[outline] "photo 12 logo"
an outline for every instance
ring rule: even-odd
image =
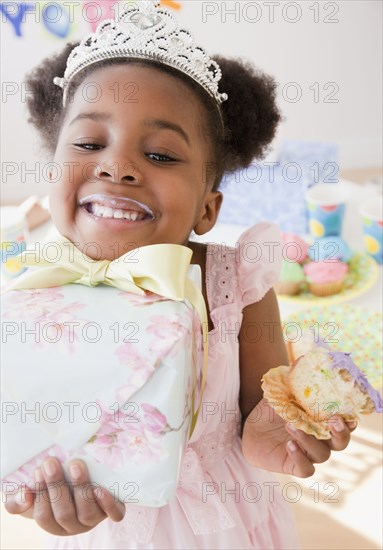
[[[230,2],[222,1],[224,2],[202,2],[202,22],[205,23],[213,18],[218,19],[222,23],[242,23],[255,24],[261,22],[273,23],[284,22],[288,24],[296,24],[300,22],[307,23],[309,22],[330,24],[339,23],[339,17],[340,7],[338,2],[314,2],[302,1],[298,2],[276,1],[267,1],[259,2],[255,1],[247,2],[242,1]]]
[[[71,34],[76,22],[83,21],[89,25],[91,31],[94,32],[102,21],[106,19],[112,19],[117,20],[125,7],[130,4],[137,4],[137,2],[127,1],[99,0],[98,1],[84,2],[67,1],[61,2],[48,2],[44,1],[32,2],[2,2],[0,5],[0,11],[2,22],[11,25],[17,38],[23,37],[24,25],[30,22],[41,23],[43,30],[48,32],[51,36],[60,39],[65,39]],[[182,3],[171,0],[162,0],[161,6],[179,11]]]

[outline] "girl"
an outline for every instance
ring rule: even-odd
[[[176,497],[161,509],[119,504],[107,490],[98,491],[93,502],[82,497],[89,480],[85,464],[76,459],[69,467],[71,491],[65,481],[59,460],[50,457],[34,473],[43,496],[29,493],[8,501],[7,510],[33,519],[51,535],[48,544],[50,548],[242,548],[298,548],[293,522],[270,471],[308,477],[314,472],[313,464],[328,460],[331,450],[343,450],[350,440],[350,427],[334,416],[331,441],[320,441],[299,431],[274,414],[262,397],[261,378],[268,369],[287,362],[276,299],[272,287],[278,276],[280,240],[277,228],[264,222],[244,232],[236,249],[189,242],[191,231],[203,235],[215,225],[222,200],[219,184],[225,171],[247,167],[253,158],[260,158],[273,138],[280,116],[275,101],[276,85],[272,79],[239,62],[220,58],[210,61],[202,49],[192,46],[187,31],[176,31],[168,13],[145,1],[129,8],[122,14],[120,26],[106,25],[102,41],[97,33],[73,54],[71,44],[59,55],[45,61],[30,75],[28,83],[35,93],[29,104],[32,123],[37,127],[62,176],[51,185],[50,210],[57,230],[83,251],[89,242],[97,242],[103,255],[94,259],[112,259],[125,253],[127,244],[139,247],[157,243],[178,243],[192,248],[193,262],[200,265],[203,276],[203,291],[209,312],[209,371],[198,423],[186,451]],[[56,501],[50,491],[54,484],[63,484],[63,497]],[[255,262],[251,246],[263,251]],[[261,334],[253,334],[255,327],[262,327]]]

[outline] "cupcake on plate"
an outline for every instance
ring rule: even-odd
[[[282,237],[284,242],[283,255],[284,259],[294,262],[297,262],[301,264],[307,259],[309,246],[307,242],[297,235],[287,232],[283,232]]]
[[[338,260],[348,263],[353,255],[353,252],[345,241],[339,237],[335,236],[328,236],[316,240],[308,249],[308,255],[310,259],[317,262],[322,261],[326,261],[328,262]]]
[[[348,271],[348,267],[346,263],[339,261],[318,261],[316,262],[310,262],[304,266],[304,272],[308,285],[309,291],[316,296],[323,297],[334,295],[342,291],[345,278]]]
[[[294,427],[314,436],[318,439],[331,439],[331,416],[337,414],[341,416],[345,422],[353,422],[358,420],[360,416],[374,412],[383,412],[383,402],[381,396],[369,383],[367,379],[351,359],[350,354],[318,347],[299,358],[292,366],[282,366],[271,369],[264,375],[262,386],[264,394],[270,405],[285,420],[293,423]]]
[[[294,295],[298,294],[301,290],[302,284],[305,279],[303,268],[297,263],[283,259],[280,273],[278,282],[276,283],[274,288],[278,294],[290,295]]]

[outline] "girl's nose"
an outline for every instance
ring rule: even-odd
[[[99,179],[115,183],[120,183],[139,184],[141,180],[141,177],[137,163],[131,162],[120,163],[118,162],[102,162],[96,166],[96,177]]]

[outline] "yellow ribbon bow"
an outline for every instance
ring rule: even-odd
[[[49,244],[54,244],[61,256],[53,259],[32,250],[24,251],[19,257],[22,265],[38,268],[28,271],[16,279],[6,290],[14,290],[60,286],[71,283],[81,284],[87,286],[95,286],[101,283],[125,291],[144,295],[146,290],[176,301],[188,300],[199,314],[202,326],[204,349],[204,357],[199,404],[196,410],[194,406],[195,389],[192,398],[193,405],[190,432],[190,438],[194,430],[202,401],[202,395],[207,373],[207,312],[205,302],[200,290],[188,277],[188,270],[192,254],[191,250],[185,246],[173,244],[160,244],[150,245],[135,249],[112,261],[91,259],[74,246],[68,239],[62,237]]]

